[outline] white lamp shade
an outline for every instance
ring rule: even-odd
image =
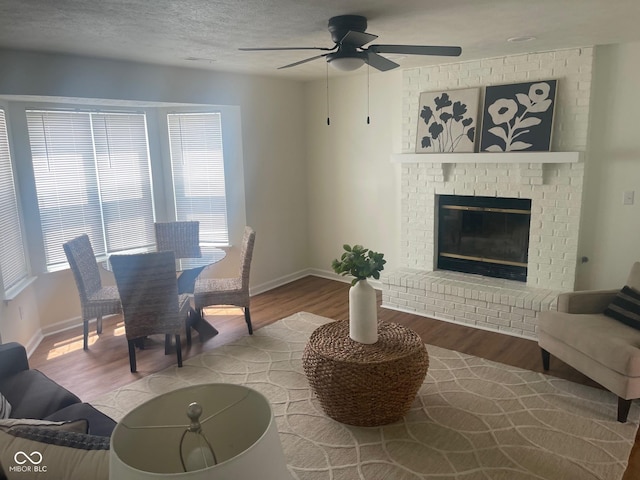
[[[135,408],[118,423],[111,436],[110,480],[182,479],[197,480],[201,479],[232,480],[245,479],[280,480],[293,478],[288,472],[277,428],[268,400],[259,392],[244,386],[228,384],[207,384],[179,389],[157,397]],[[218,463],[212,466],[184,473],[180,457],[180,440],[189,423],[186,413],[187,406],[195,401],[204,409],[200,419],[203,434],[211,445]],[[184,457],[188,466],[189,451]]]

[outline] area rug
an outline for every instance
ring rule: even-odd
[[[315,328],[331,320],[303,312],[281,320],[237,341],[185,360],[183,368],[174,367],[144,378],[101,397],[92,403],[101,411],[117,420],[137,405],[159,394],[193,384],[226,382],[247,385],[263,393],[272,403],[289,469],[293,478],[303,480],[395,479],[400,480],[477,480],[587,479],[619,480],[623,475],[638,426],[640,408],[634,403],[626,425],[616,422],[617,399],[610,393],[548,376],[428,345],[430,364],[427,376],[410,411],[402,421],[382,427],[355,427],[341,424],[327,417],[310,389],[301,364],[301,357],[308,338]]]

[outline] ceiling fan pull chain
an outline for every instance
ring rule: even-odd
[[[329,69],[328,71],[329,66],[327,62],[326,67],[326,94],[327,122],[328,127],[330,124],[330,120],[329,99]]]
[[[370,124],[370,67],[368,63],[367,66],[367,124]]]

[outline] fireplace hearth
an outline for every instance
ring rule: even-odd
[[[438,269],[462,272],[526,282],[529,244],[529,236],[531,213],[531,199],[493,197],[446,195],[439,195],[437,199],[438,211],[438,226],[437,265]]]

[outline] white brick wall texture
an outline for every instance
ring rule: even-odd
[[[383,277],[382,305],[387,308],[396,309],[451,322],[499,332],[530,339],[537,339],[538,316],[541,311],[555,309],[558,291],[550,289],[528,287],[524,283],[445,271],[428,271],[405,268],[395,270]]]
[[[556,295],[561,291],[570,291],[574,288],[584,168],[583,163],[547,164],[495,164],[477,163],[455,164],[403,163],[401,178],[401,256],[403,268],[384,277],[383,305],[434,317],[535,339],[537,313],[553,304]],[[454,89],[550,79],[558,80],[551,151],[582,151],[586,149],[593,54],[593,47],[518,55],[411,69],[404,71],[403,90],[403,151],[415,152],[420,93],[445,89]],[[529,198],[532,204],[527,283],[490,279],[478,282],[477,276],[468,276],[471,284],[466,293],[456,283],[455,294],[444,293],[442,275],[455,275],[455,282],[464,282],[464,275],[447,272],[434,272],[436,249],[436,194],[472,195]],[[518,296],[507,293],[510,299],[507,303],[486,300],[488,294],[497,295],[494,289],[521,292]],[[481,301],[482,305],[468,304],[469,299]],[[530,295],[534,301],[520,301]],[[403,283],[411,283],[411,292]],[[496,307],[501,305],[508,310],[504,311]]]

